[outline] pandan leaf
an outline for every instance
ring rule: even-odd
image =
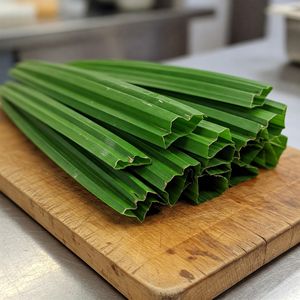
[[[157,63],[153,63],[134,61],[106,61],[97,60],[93,61],[75,61],[70,64],[81,68],[109,74],[110,75],[128,82],[145,87],[158,88],[163,90],[197,96],[204,97],[210,100],[233,104],[250,108],[262,105],[267,94],[271,91],[272,87],[254,81],[219,73],[171,66],[164,65]]]
[[[26,87],[16,83],[6,83],[1,90],[1,94],[6,100],[25,111],[47,125],[68,137],[88,151],[112,167],[118,169],[122,169],[128,166],[137,165],[150,164],[151,160],[142,152],[116,135],[73,110],[58,102],[38,92],[31,88]]]
[[[99,199],[118,212],[127,216],[136,218],[141,221],[143,221],[147,212],[152,204],[160,201],[155,191],[127,171],[120,170],[116,170],[98,160],[97,163],[90,159],[88,152],[73,143],[72,142],[22,110],[18,109],[7,101],[3,100],[3,108],[5,112],[23,133],[52,160],[68,174]]]
[[[90,192],[119,213],[143,221],[150,209],[159,205],[173,205],[182,198],[196,205],[220,195],[228,188],[257,176],[260,167],[269,169],[276,166],[287,144],[287,138],[281,133],[285,126],[286,105],[266,98],[272,88],[268,85],[243,78],[212,72],[137,61],[79,61],[68,64],[54,64],[36,61],[19,63],[10,73],[23,84],[7,83],[0,90],[3,100],[3,109],[24,134],[51,159]]]
[[[229,183],[230,186],[233,186],[253,178],[257,176],[259,172],[258,168],[252,165],[244,163],[238,160],[234,160],[231,166],[232,170],[231,175]]]
[[[143,167],[131,168],[132,172],[149,185],[165,200],[167,204],[174,205],[178,200],[182,193],[186,184],[189,184],[188,179],[190,172],[198,172],[194,170],[200,169],[200,163],[195,159],[181,151],[172,147],[168,149],[162,149],[156,146],[142,141],[121,131],[118,131],[121,137],[151,157],[152,164]]]
[[[28,85],[30,85],[53,98],[89,116],[97,119],[116,128],[119,128],[142,139],[157,145],[163,148],[169,147],[175,140],[192,132],[203,117],[202,113],[167,97],[156,94],[130,84],[106,76],[101,78],[90,76],[83,70],[69,66],[36,62],[28,62],[20,64],[11,71],[12,76]],[[76,73],[73,69],[77,69]]]

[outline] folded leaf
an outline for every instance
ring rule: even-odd
[[[281,156],[287,145],[287,137],[283,135],[279,135],[281,136],[275,136],[266,141],[265,142],[263,147],[253,161],[253,163],[259,167],[267,168],[268,169],[276,167]]]
[[[189,184],[189,180],[193,173],[200,169],[200,163],[195,159],[181,151],[172,147],[168,149],[162,149],[156,146],[142,141],[119,130],[115,130],[114,132],[118,132],[120,136],[130,143],[138,148],[151,158],[152,163],[144,167],[131,168],[132,172],[149,185],[165,200],[167,204],[174,205],[180,197],[185,186]]]
[[[77,61],[70,63],[74,66],[95,71],[96,72],[102,72],[136,85],[153,88],[158,88],[163,90],[187,94],[197,96],[204,97],[210,100],[234,104],[240,106],[249,107],[249,108],[262,105],[267,94],[271,91],[271,87],[254,81],[219,73],[164,65],[156,63],[143,62],[139,61],[106,61],[97,60],[93,61]]]
[[[238,160],[234,160],[231,166],[232,170],[231,175],[229,183],[230,186],[233,186],[253,178],[257,176],[259,172],[258,168],[252,165],[244,163]]]
[[[56,64],[51,64],[39,62],[26,62],[20,64],[10,72],[17,79],[33,87],[67,105],[89,116],[97,119],[116,128],[119,128],[142,139],[157,145],[163,148],[169,147],[175,140],[192,132],[203,117],[202,113],[192,108],[167,97],[139,88],[125,82],[114,79],[107,76],[96,76],[78,68]]]
[[[178,148],[182,150],[208,159],[212,158],[223,149],[224,149],[229,145],[233,145],[231,135],[229,129],[207,121],[206,120],[202,120],[193,132],[188,135],[177,140],[174,145]]]
[[[90,159],[87,152],[44,124],[23,111],[16,108],[4,99],[3,104],[3,108],[6,113],[26,136],[52,160],[68,174],[99,199],[118,212],[127,216],[136,218],[141,221],[143,221],[147,212],[152,204],[160,201],[155,191],[127,171],[119,170],[115,170],[99,160],[96,163]]]
[[[1,95],[7,100],[57,131],[68,137],[88,151],[112,167],[117,169],[121,169],[131,165],[137,165],[150,164],[151,160],[141,151],[116,135],[73,110],[58,102],[38,92],[31,88],[26,87],[16,83],[8,83],[1,87]]]

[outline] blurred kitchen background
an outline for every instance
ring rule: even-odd
[[[133,59],[160,61],[191,54],[209,52],[215,49],[255,39],[272,36],[276,38],[283,35],[284,29],[284,18],[267,12],[268,5],[278,2],[285,3],[289,1],[246,0],[0,0],[0,83],[7,79],[7,71],[15,62],[26,59],[44,59],[52,61],[64,61],[82,58],[110,58]]]

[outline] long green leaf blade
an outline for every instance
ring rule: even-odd
[[[78,182],[93,194],[99,199],[118,212],[127,216],[137,218],[142,222],[152,203],[159,201],[154,191],[148,186],[126,171],[116,170],[100,162],[96,164],[85,155],[84,152],[59,134],[25,112],[17,109],[7,101],[3,100],[3,108],[6,113],[23,133],[39,148],[59,166]]]
[[[107,77],[96,78],[88,75],[86,71],[69,66],[66,66],[36,62],[20,63],[16,68],[11,71],[12,75],[17,79],[30,85],[67,105],[72,107],[81,112],[117,128],[121,128],[125,131],[159,146],[163,148],[167,148],[177,139],[193,131],[196,126],[203,118],[203,114],[191,108],[171,99],[114,79]],[[78,72],[73,72],[75,68]]]
[[[82,68],[107,73],[123,80],[138,85],[153,88],[158,88],[169,91],[184,93],[191,95],[203,97],[211,100],[224,102],[246,107],[253,107],[262,105],[267,94],[271,91],[271,87],[257,82],[241,78],[213,72],[163,65],[157,63],[153,63],[134,61],[94,61],[75,61],[70,64]]]
[[[32,89],[16,83],[8,83],[1,88],[1,93],[4,98],[62,134],[68,137],[106,163],[116,169],[121,169],[131,165],[141,165],[151,163],[151,159],[135,147],[120,138],[106,129],[60,103]]]

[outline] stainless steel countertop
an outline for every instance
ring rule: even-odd
[[[119,13],[94,17],[87,17],[76,19],[55,20],[40,22],[32,24],[6,28],[0,28],[0,50],[11,50],[29,47],[33,47],[36,42],[39,46],[42,43],[47,43],[63,41],[67,38],[68,40],[77,38],[91,32],[94,32],[100,29],[124,25],[125,24],[138,24],[140,23],[164,21],[176,18],[190,18],[204,16],[210,16],[214,14],[214,10],[210,8],[204,8],[190,9],[161,9],[132,13]]]
[[[4,196],[0,194],[0,299],[67,299],[125,299],[119,293],[91,269]],[[299,116],[300,110],[300,68],[287,64],[287,59],[281,46],[273,42],[261,41],[233,47],[206,55],[187,57],[172,61],[172,64],[208,69],[225,72],[265,81],[274,85],[275,89],[272,93],[272,98],[283,101],[289,105],[287,117],[287,128],[285,132],[289,137],[289,145],[300,148]],[[300,299],[300,246],[292,249],[256,272],[220,296],[219,299],[273,299]]]

